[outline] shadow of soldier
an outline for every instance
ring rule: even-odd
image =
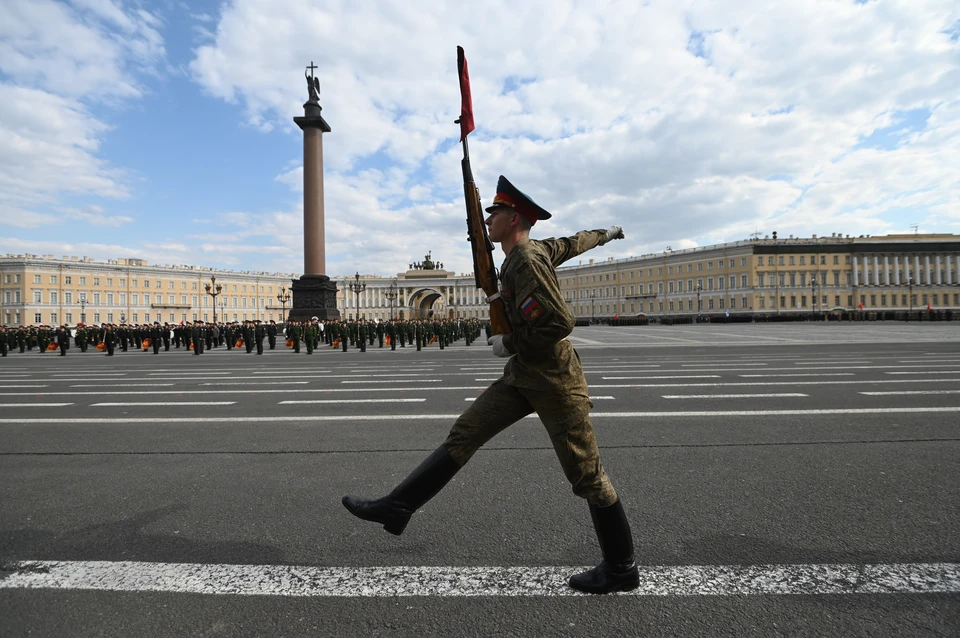
[[[118,560],[151,562],[247,564],[282,564],[284,555],[278,548],[264,544],[246,541],[203,541],[174,533],[160,533],[145,531],[148,527],[174,514],[189,509],[182,505],[173,505],[145,511],[128,518],[108,521],[63,532],[42,529],[20,528],[0,530],[0,562],[6,563],[25,560]]]

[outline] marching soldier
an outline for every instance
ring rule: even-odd
[[[104,343],[106,350],[106,356],[113,356],[116,344],[116,334],[113,330],[113,326],[110,324],[103,324],[103,329],[101,339]]]
[[[161,333],[162,331],[159,321],[155,321],[149,335],[153,352],[155,355],[159,353],[162,337]]]
[[[200,320],[195,321],[191,330],[190,331],[190,338],[194,348],[194,355],[200,355],[204,352],[205,337],[203,324]]]
[[[300,353],[301,328],[298,323],[290,322],[287,325],[286,336],[293,340],[293,349],[294,353]]]
[[[264,350],[264,339],[267,334],[266,328],[259,319],[255,321],[254,333],[257,355],[262,355]]]
[[[60,350],[60,356],[66,356],[66,351],[69,347],[70,334],[64,326],[57,327],[56,336],[56,341]]]
[[[315,331],[317,330],[316,325],[309,321],[306,326],[304,332],[304,338],[308,356],[313,353],[315,341]]]
[[[161,336],[163,343],[164,347],[164,351],[169,351],[170,347],[170,330],[169,325],[165,322],[161,330]]]
[[[366,322],[362,321],[359,321],[357,327],[357,343],[359,346],[359,352],[366,352],[367,338],[368,339]]]
[[[501,176],[496,196],[485,220],[491,241],[499,243],[506,254],[501,270],[501,293],[513,332],[495,335],[488,340],[496,356],[508,359],[503,376],[483,392],[455,422],[446,440],[387,496],[376,500],[345,496],[342,504],[358,518],[381,523],[388,532],[400,535],[414,512],[435,496],[486,441],[527,415],[536,412],[548,432],[561,465],[576,494],[587,501],[603,557],[598,567],[570,577],[569,586],[591,594],[633,590],[640,586],[630,526],[617,493],[602,466],[589,414],[592,403],[577,352],[566,338],[576,324],[562,297],[555,269],[564,262],[592,248],[623,237],[622,229],[616,225],[606,230],[583,231],[563,239],[531,240],[528,233],[535,222],[551,216]]]
[[[278,331],[277,326],[274,320],[270,320],[269,324],[266,328],[266,332],[268,340],[269,348],[270,350],[274,350],[276,346],[276,342]]]

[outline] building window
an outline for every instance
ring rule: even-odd
[[[713,268],[713,262],[711,261],[707,263],[707,268],[708,270],[712,270]]]
[[[714,301],[711,297],[709,300],[708,298],[708,308],[709,310],[713,310],[714,308]]]
[[[42,317],[41,313],[35,313],[34,319],[34,323],[37,324],[41,324],[42,322]]]
[[[58,298],[58,292],[56,291],[51,291],[49,294],[50,298],[50,302],[51,304],[55,304],[59,303]]]
[[[172,290],[175,289],[175,282],[173,281],[169,281],[168,284],[168,288]]]
[[[96,277],[93,280],[93,285],[95,286],[99,286],[100,284],[100,278]]]
[[[42,303],[42,292],[40,291],[34,291],[34,303]]]
[[[126,300],[127,298],[126,293],[119,293],[119,304],[122,305],[126,305]]]
[[[137,280],[133,279],[132,281],[131,279],[131,287],[133,288],[137,288],[139,284],[139,280]]]
[[[881,307],[886,307],[887,303],[887,295],[882,293],[881,298]]]
[[[801,298],[801,307],[806,308],[807,306],[807,297],[804,295],[802,295]]]
[[[150,281],[148,280],[144,280],[144,287],[145,289],[149,289],[150,287]]]
[[[825,255],[821,255],[820,258],[820,265],[826,265],[826,257]]]
[[[51,275],[50,278],[50,284],[57,284],[57,276],[55,275]]]
[[[800,259],[799,264],[801,265],[805,265],[806,263],[805,256],[800,256]],[[793,263],[791,257],[791,264]]]
[[[107,322],[109,323],[113,323],[114,321],[113,313],[108,313],[107,316]]]
[[[724,309],[725,307],[725,299],[721,297],[719,300],[719,307],[720,309]]]
[[[101,317],[99,312],[95,312],[97,313],[94,313],[94,322],[97,323],[101,323]]]
[[[113,285],[113,279],[111,278],[109,278],[105,281],[108,282],[105,284],[109,287],[112,287]]]
[[[107,305],[113,306],[114,304],[114,293],[110,292],[112,293],[107,293]]]
[[[41,279],[41,275],[34,275],[34,283],[36,284],[40,284],[42,283]]]

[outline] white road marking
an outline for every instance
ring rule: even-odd
[[[704,367],[702,368],[713,367],[725,368],[734,367],[757,367],[770,365],[767,363],[756,362],[758,363],[749,362],[751,363],[743,362],[741,363],[733,362],[732,363],[718,364],[707,364],[699,363],[681,364],[681,367]]]
[[[14,389],[35,388],[39,388],[48,387],[48,385],[45,384],[41,385],[0,385],[0,389]]]
[[[889,371],[882,373],[889,375],[913,375],[936,374],[957,374],[957,371],[949,370],[951,371],[946,371],[940,370],[942,371]]]
[[[0,404],[0,409],[6,408],[10,408],[35,407],[60,407],[73,405],[73,403],[13,403],[11,404]]]
[[[77,384],[68,386],[72,388],[97,387],[170,387],[176,385],[173,383],[158,383],[130,384],[124,383],[122,384]]]
[[[257,375],[276,375],[280,376],[291,375],[298,375],[303,373],[294,370],[284,369],[283,370],[269,371],[253,371],[252,374]],[[327,370],[310,368],[305,368],[303,372],[318,373],[331,372],[331,370]],[[237,370],[241,372],[246,370]],[[254,378],[253,376],[248,378]]]
[[[613,400],[616,398],[613,396],[591,396],[590,399],[595,401],[596,400]],[[464,399],[465,402],[472,402],[477,399],[474,397],[469,397]]]
[[[237,382],[224,380],[225,381],[200,383],[199,386],[241,386],[252,385],[256,386],[273,385],[295,385],[299,384],[303,385],[309,383],[306,381],[278,381],[274,382],[266,381],[251,382],[235,381]]]
[[[694,379],[717,378],[721,378],[721,375],[674,375],[670,376],[630,376],[602,377],[603,380],[631,380],[635,379],[640,380],[675,379]]]
[[[279,405],[306,404],[356,404],[379,403],[400,403],[425,402],[426,398],[397,398],[393,399],[348,399],[326,400],[291,400],[278,402]]]
[[[872,363],[872,360],[852,359],[832,359],[828,362],[831,364],[845,364],[849,363],[854,364],[865,364]],[[803,361],[798,361],[794,364],[799,366],[822,365],[825,361],[811,361],[807,362]]]
[[[587,568],[574,566],[524,567],[401,566],[389,567],[326,567],[283,565],[245,565],[88,561],[20,561],[5,566],[9,573],[0,583],[0,589],[37,589],[183,593],[211,595],[246,595],[299,597],[468,597],[586,596],[567,586],[568,577]],[[898,564],[699,565],[681,566],[640,566],[640,588],[620,596],[854,595],[960,593],[960,563],[908,563]]]
[[[925,391],[899,391],[877,392],[859,392],[860,395],[875,396],[912,395],[929,395],[952,394],[960,394],[960,390],[927,390]]]
[[[960,378],[947,379],[935,378],[931,379],[880,379],[829,381],[737,382],[626,384],[589,384],[592,389],[695,387],[755,387],[822,385],[887,385],[913,383],[945,383],[960,382]],[[211,390],[172,389],[170,390],[154,390],[82,391],[0,392],[0,397],[19,396],[81,396],[86,395],[109,396],[132,395],[170,395],[209,394]],[[297,394],[316,393],[333,393],[348,392],[352,393],[373,392],[382,392],[383,388],[307,388],[297,389]],[[398,388],[399,391],[478,391],[485,390],[486,386],[427,386],[415,388]],[[224,389],[216,391],[218,395],[233,394],[255,394],[288,393],[289,389],[249,389],[241,390]]]
[[[112,403],[97,403],[91,404],[91,407],[131,407],[154,406],[213,406],[232,405],[236,402],[138,402],[122,403],[118,402]]]
[[[737,376],[744,378],[757,378],[780,377],[788,377],[792,378],[797,377],[824,377],[847,376],[855,376],[855,373],[797,373],[795,374],[742,374]]]
[[[341,381],[341,384],[373,384],[388,383],[392,384],[409,383],[434,382],[441,382],[441,379],[417,379],[401,380],[387,379],[381,380],[361,380]]]
[[[669,399],[728,399],[733,398],[737,399],[742,398],[775,398],[798,397],[807,397],[810,395],[799,393],[769,393],[767,394],[722,394],[690,395],[662,395],[662,398]]]
[[[143,417],[121,418],[62,418],[56,419],[36,418],[0,419],[0,424],[82,423],[231,423],[252,422],[259,423],[276,422],[341,421],[454,420],[461,414],[386,414],[382,413],[366,415],[325,415],[226,417]],[[795,416],[826,416],[833,415],[949,413],[960,412],[960,406],[943,407],[877,408],[858,408],[791,410],[685,411],[645,412],[590,412],[591,419],[602,418],[620,418],[653,419],[672,417],[740,417]],[[524,418],[537,419],[536,413]]]

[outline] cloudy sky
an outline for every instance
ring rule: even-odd
[[[954,0],[815,0],[485,1],[472,6],[441,1],[237,0],[224,2],[160,0],[0,0],[0,252],[139,258],[162,264],[198,264],[246,270],[302,272],[302,134],[293,121],[307,97],[304,66],[316,63],[323,113],[333,132],[324,135],[328,275],[397,273],[428,252],[458,273],[472,270],[466,238],[459,159],[456,45],[464,46],[470,67],[477,129],[470,137],[474,170],[484,203],[491,201],[501,172],[555,216],[536,225],[534,237],[559,236],[620,223],[628,237],[590,255],[603,259],[744,239],[753,234],[882,234],[913,231],[960,233],[960,5]]]

